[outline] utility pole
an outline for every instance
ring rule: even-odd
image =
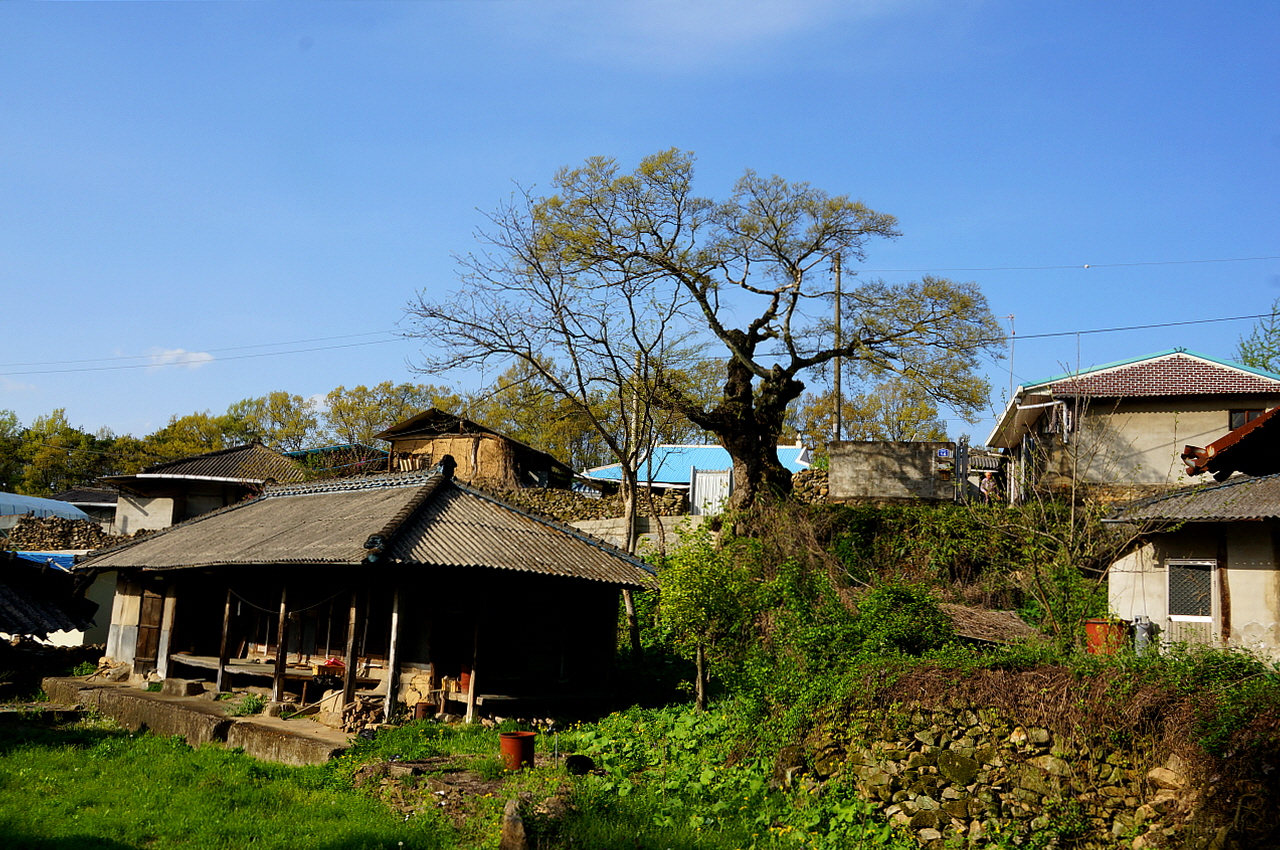
[[[838,351],[842,345],[842,327],[841,323],[842,303],[841,276],[841,255],[838,251],[833,257],[833,265],[835,288],[834,307],[835,311],[834,320],[835,346]],[[834,360],[835,429],[835,440],[842,440],[842,357],[837,355]]]

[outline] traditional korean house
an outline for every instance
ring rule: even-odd
[[[1135,542],[1113,562],[1108,573],[1110,612],[1121,619],[1151,623],[1162,642],[1244,647],[1274,660],[1280,659],[1280,473],[1258,477],[1234,476],[1220,483],[1211,482],[1128,503],[1112,512],[1109,522],[1126,524],[1136,530]]]
[[[262,495],[90,558],[78,568],[119,571],[106,655],[132,665],[134,675],[210,679],[224,690],[232,679],[271,685],[278,699],[288,690],[309,702],[326,679],[341,681],[345,703],[359,691],[381,695],[386,705],[457,700],[468,709],[509,700],[553,700],[606,695],[616,641],[619,589],[651,587],[654,575],[644,562],[584,533],[524,511],[455,479],[451,457],[430,470],[268,487]]]
[[[1183,349],[1174,350],[1076,371],[1020,386],[985,443],[992,448],[1005,449],[1008,467],[1004,478],[1011,501],[1020,501],[1028,488],[1063,492],[1080,485],[1110,501],[1164,492],[1188,482],[1181,457],[1187,443],[1205,446],[1280,404],[1280,375]]]
[[[265,484],[300,481],[305,477],[303,468],[281,453],[257,442],[154,465],[134,474],[105,477],[101,480],[119,491],[115,514],[115,533],[130,534],[143,529],[161,529],[237,502],[260,491]]]
[[[447,455],[455,459],[457,479],[488,487],[518,487],[569,488],[574,478],[573,469],[550,455],[470,420],[432,408],[392,427],[374,436],[391,443],[388,471],[407,471],[431,468]]]

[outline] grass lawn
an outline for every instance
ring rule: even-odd
[[[0,846],[9,850],[90,850],[94,848],[274,848],[336,850],[441,848],[455,846],[452,828],[430,814],[403,819],[369,796],[343,788],[324,767],[294,768],[263,763],[214,745],[194,750],[178,740],[124,732],[108,721],[90,721],[56,728],[18,721],[0,727]]]

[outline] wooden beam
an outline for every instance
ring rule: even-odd
[[[215,688],[218,693],[228,691],[226,669],[229,662],[230,646],[229,629],[233,606],[233,595],[229,586],[226,595],[222,628]]]
[[[346,647],[344,660],[345,664],[343,684],[343,706],[351,704],[354,700],[356,681],[356,635],[358,620],[358,590],[353,588],[350,595],[349,618]]]
[[[281,591],[277,637],[277,648],[273,679],[272,700],[276,702],[283,702],[287,653],[288,627],[287,592],[287,584],[283,584]]]
[[[473,652],[470,676],[467,694],[467,708],[464,722],[470,723],[474,721],[477,692],[477,675],[476,662],[478,654],[478,647],[480,628],[478,613],[473,636]]]
[[[386,677],[387,691],[384,703],[384,722],[390,722],[395,702],[396,691],[398,684],[398,645],[401,592],[398,583],[393,591]]]

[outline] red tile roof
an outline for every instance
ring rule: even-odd
[[[1123,397],[1199,394],[1273,394],[1280,391],[1280,381],[1198,357],[1184,352],[1176,352],[1155,358],[1052,380],[1049,384],[1055,396]]]

